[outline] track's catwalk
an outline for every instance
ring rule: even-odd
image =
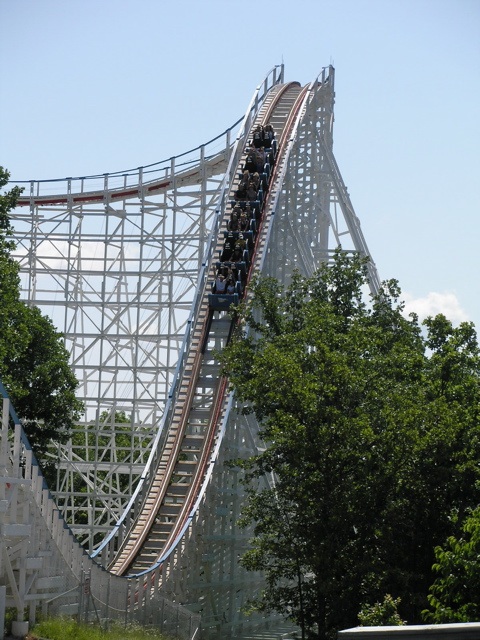
[[[96,447],[79,460],[78,448],[60,452],[67,478],[74,470],[98,493],[95,481],[123,473],[130,475],[130,484],[109,485],[110,497],[98,511],[102,512],[90,530],[88,542],[96,562],[107,568],[109,590],[129,584],[125,609],[144,622],[155,621],[162,595],[201,614],[203,638],[250,638],[253,626],[273,620],[245,619],[239,610],[250,594],[261,587],[261,576],[248,574],[238,567],[238,556],[245,547],[248,532],[240,532],[236,525],[243,498],[236,471],[223,464],[228,458],[255,453],[259,445],[255,421],[238,413],[226,379],[221,378],[215,354],[229,338],[232,323],[226,311],[213,312],[208,298],[251,132],[256,124],[273,124],[278,149],[261,205],[261,212],[246,266],[245,288],[253,272],[271,273],[286,283],[295,267],[309,273],[339,245],[346,250],[369,252],[332,152],[334,69],[328,66],[311,84],[283,83],[283,72],[270,74],[254,95],[234,141],[228,133],[225,148],[206,154],[202,147],[198,160],[127,174],[103,176],[103,188],[89,188],[90,182],[81,178],[81,189],[76,191],[70,178],[66,192],[43,194],[39,183],[30,183],[30,194],[21,200],[17,218],[25,230],[19,235],[26,296],[31,303],[48,306],[43,281],[53,270],[57,284],[65,282],[66,337],[73,345],[74,362],[88,391],[93,379],[95,391],[86,403],[95,408],[96,419],[87,418],[85,450],[96,437]],[[118,413],[132,410],[129,434],[151,434],[151,451],[141,443],[132,459],[116,450],[116,433],[126,434]],[[86,506],[65,480],[56,491],[66,517],[71,516],[74,530],[87,531],[79,519]],[[69,225],[68,240],[77,248],[53,259],[44,248],[63,224]],[[107,247],[90,272],[82,255],[82,238],[97,243],[102,238]],[[114,453],[106,461],[98,433],[109,437]],[[159,294],[173,297],[176,288],[181,290],[177,306],[166,307]],[[106,220],[104,235],[99,234],[83,220]],[[141,245],[140,255],[130,259],[127,244],[132,239]],[[132,395],[127,397],[120,379],[132,373]],[[371,289],[378,289],[378,278],[373,261],[370,266]],[[86,359],[98,353],[98,376]],[[165,246],[178,241],[178,246],[165,261]],[[159,348],[166,340],[176,342],[175,352]],[[84,557],[81,572],[96,571]],[[100,532],[111,530],[100,545],[96,541]],[[160,252],[148,255],[147,247],[159,245]],[[103,341],[95,341],[95,326],[99,326]],[[99,286],[100,314],[94,309]],[[135,225],[128,228],[129,213],[136,217]],[[187,329],[182,345],[178,344],[181,329]],[[110,239],[118,233],[120,251]],[[174,219],[165,216],[170,202]],[[279,626],[267,637],[279,637]],[[85,314],[80,327],[76,314]],[[165,316],[170,329],[162,329]],[[108,279],[117,279],[109,290]],[[32,220],[23,212],[28,206]],[[160,428],[157,415],[163,411]],[[42,230],[46,217],[50,226]],[[163,381],[160,394],[158,375]]]

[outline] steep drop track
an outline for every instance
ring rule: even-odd
[[[215,264],[211,264],[208,278],[204,285],[201,303],[181,380],[174,412],[170,422],[157,468],[138,517],[130,530],[109,569],[118,575],[133,575],[149,569],[164,556],[172,546],[186,521],[199,493],[221,420],[226,407],[227,380],[220,376],[219,366],[212,351],[220,349],[227,343],[231,329],[231,321],[228,315],[220,313],[215,319],[208,303],[209,285],[215,276]],[[275,163],[263,204],[263,211],[250,259],[247,283],[264,248],[266,229],[269,225],[273,200],[273,192],[277,185],[275,179],[284,160],[284,150],[306,91],[297,83],[276,86],[267,97],[253,125],[271,123],[275,131],[278,149]],[[223,215],[214,255],[218,256],[224,241],[224,232],[227,228],[230,212],[228,206]],[[237,178],[231,186],[230,196],[232,200],[245,158],[244,152],[236,172]]]

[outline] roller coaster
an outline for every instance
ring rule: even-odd
[[[30,623],[40,605],[48,612],[73,612],[85,618],[135,620],[187,638],[282,638],[289,630],[277,617],[243,616],[242,607],[262,586],[262,576],[244,571],[237,562],[248,543],[249,533],[236,526],[244,495],[237,470],[224,463],[229,459],[254,454],[261,446],[253,416],[243,416],[215,355],[230,339],[232,324],[229,306],[248,294],[249,282],[255,273],[271,274],[287,284],[295,268],[309,275],[338,248],[370,255],[333,153],[334,68],[328,66],[308,85],[284,81],[284,65],[274,68],[256,90],[243,119],[213,141],[181,156],[136,170],[55,181],[30,181],[13,215],[24,301],[41,307],[63,331],[86,408],[85,422],[70,443],[51,452],[58,464],[57,487],[47,487],[4,388],[0,496],[6,603],[18,610],[17,631],[27,627],[22,613],[28,605]],[[244,205],[237,196],[255,129],[272,125],[276,137],[260,170],[261,186],[248,206],[252,213],[235,269],[238,276],[230,293],[214,289],[227,238],[241,236],[231,232],[232,209]],[[372,259],[368,265],[371,291],[377,293],[380,281]]]

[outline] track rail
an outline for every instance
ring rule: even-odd
[[[219,377],[219,366],[212,356],[211,344],[216,348],[225,344],[229,337],[231,322],[227,315],[213,321],[208,305],[208,280],[203,288],[201,305],[198,312],[174,410],[155,475],[137,518],[109,569],[118,575],[137,574],[149,569],[174,546],[177,538],[182,529],[197,498],[215,442],[219,424],[226,409],[227,379]],[[275,167],[282,166],[282,151],[306,92],[297,82],[273,88],[262,107],[254,124],[271,122],[274,126],[279,141],[279,150]],[[263,251],[265,240],[265,229],[270,219],[266,204],[262,222],[259,230],[248,276],[252,274],[258,255]],[[216,242],[216,250],[220,249],[223,242],[223,232],[227,227],[229,212],[224,211],[219,233]],[[210,268],[210,279],[214,278],[214,264]],[[237,184],[234,180],[230,193],[234,192]],[[269,184],[274,183],[274,174]]]

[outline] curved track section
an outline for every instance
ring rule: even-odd
[[[117,574],[136,573],[152,568],[175,542],[197,499],[204,481],[208,462],[217,438],[220,420],[225,412],[227,380],[219,378],[219,366],[212,355],[212,346],[220,350],[229,337],[231,322],[225,312],[215,319],[209,307],[209,282],[214,279],[215,264],[212,264],[200,295],[201,300],[178,392],[176,405],[158,464],[136,522],[128,533],[117,556],[109,567]],[[272,123],[279,139],[279,149],[275,170],[280,167],[284,158],[282,150],[289,135],[304,93],[298,84],[293,83],[272,91],[269,102],[260,113],[254,125]],[[262,229],[268,225],[270,213],[268,202],[263,208],[262,225],[253,248],[251,266],[264,248]],[[231,210],[226,206],[221,220],[214,255],[220,254]],[[232,200],[237,186],[238,179],[232,183],[228,200]],[[246,284],[253,270],[249,269]],[[239,163],[243,166],[244,156]],[[236,174],[241,173],[239,166]]]

